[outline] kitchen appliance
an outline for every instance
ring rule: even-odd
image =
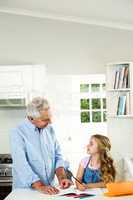
[[[30,99],[34,95],[33,91],[38,91],[42,93],[43,93],[44,87],[44,86],[47,82],[43,80],[46,80],[46,70],[45,65],[41,64],[37,65],[8,65],[0,66],[0,108],[20,108],[25,109],[26,105]],[[40,81],[38,83],[38,76]]]
[[[0,154],[0,200],[2,200],[11,192],[12,188],[12,159],[10,154]]]
[[[14,107],[17,108],[15,107],[21,108],[25,108],[26,104],[25,100],[26,102],[25,98],[9,98],[5,99],[0,99],[0,108],[9,108],[7,107],[11,108],[12,106],[12,108]]]

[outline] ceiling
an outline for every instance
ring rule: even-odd
[[[0,12],[9,13],[20,15],[24,15],[42,18],[48,18],[62,20],[69,21],[86,24],[91,24],[103,26],[108,27],[124,29],[129,30],[133,30],[133,0],[27,0],[0,0]]]

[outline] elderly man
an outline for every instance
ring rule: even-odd
[[[36,97],[28,104],[27,109],[27,119],[24,121],[13,130],[11,136],[11,146],[13,162],[13,188],[32,188],[40,191],[46,194],[56,194],[60,191],[53,186],[53,182],[55,173],[57,177],[61,188],[67,188],[73,183],[67,178],[64,167],[64,162],[61,153],[60,147],[51,124],[51,117],[49,104],[47,100],[43,98]]]

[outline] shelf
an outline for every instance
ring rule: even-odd
[[[124,61],[126,62],[122,61],[124,62],[120,62],[108,63],[107,66],[110,67],[114,67],[114,65],[125,64],[132,64],[132,61]]]
[[[122,88],[120,89],[110,89],[106,91],[108,92],[126,92],[131,91],[131,88]]]
[[[106,117],[111,118],[133,118],[133,115],[109,115]]]

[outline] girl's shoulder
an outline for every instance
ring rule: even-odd
[[[90,156],[87,156],[83,158],[80,163],[83,168],[87,168],[86,167],[90,159]]]

